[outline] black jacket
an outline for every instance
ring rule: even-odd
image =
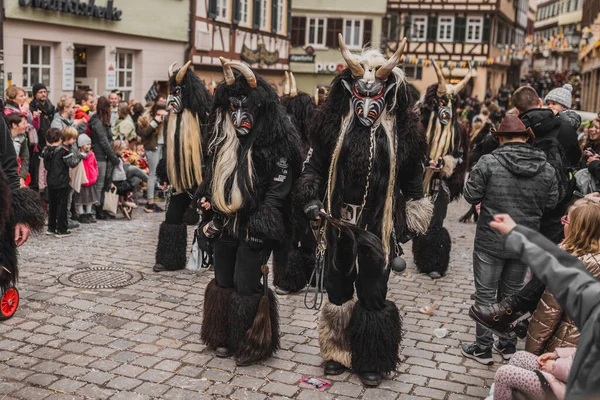
[[[472,171],[464,188],[464,199],[471,204],[481,203],[481,213],[478,221],[474,246],[476,250],[504,258],[513,258],[506,255],[503,247],[501,235],[488,225],[496,214],[508,213],[520,224],[536,230],[539,228],[543,212],[556,206],[558,198],[557,182],[553,167],[548,163],[543,152],[525,143],[509,143],[482,157]]]
[[[38,130],[38,147],[41,151],[46,145],[45,135],[51,124],[54,117],[55,112],[55,108],[49,100],[43,103],[39,102],[36,98],[30,104],[30,109],[32,113],[35,111],[40,111],[40,126]]]
[[[119,158],[114,153],[112,147],[112,131],[110,125],[104,125],[97,114],[95,114],[90,118],[89,123],[92,134],[92,150],[96,156],[96,157],[99,162],[104,161],[110,161],[115,166],[119,165]]]
[[[530,267],[532,271],[547,287],[549,291],[556,299],[567,315],[571,317],[581,334],[574,359],[568,376],[566,394],[566,399],[597,399],[600,392],[600,282],[587,271],[585,267],[579,259],[565,252],[538,233],[522,226],[516,226],[505,239],[505,250],[517,254],[522,261]]]
[[[42,157],[44,161],[44,165],[47,171],[47,186],[51,189],[61,189],[68,188],[70,183],[70,177],[69,172],[70,168],[75,168],[82,159],[67,146],[62,144],[58,146],[52,146],[48,145],[44,150]]]
[[[20,188],[20,182],[18,172],[18,159],[14,147],[10,131],[6,123],[4,118],[0,117],[0,167],[4,172],[8,180],[10,187],[14,190]]]
[[[564,150],[571,167],[577,167],[582,154],[578,141],[577,130],[566,116],[557,115],[550,109],[535,108],[520,114],[519,117],[526,127],[531,127],[535,135],[537,140],[549,138],[555,138]]]

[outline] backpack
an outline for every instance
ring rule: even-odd
[[[580,192],[585,195],[596,192],[600,191],[600,184],[593,175],[589,171],[587,167],[578,171],[575,175],[577,186]]]
[[[559,196],[558,205],[570,200],[574,191],[577,187],[577,182],[565,152],[563,148],[555,137],[546,137],[535,141],[533,146],[543,151],[547,158],[547,162],[551,164],[555,171],[555,175],[557,179]]]

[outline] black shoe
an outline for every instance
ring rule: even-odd
[[[220,346],[215,348],[214,353],[217,357],[222,358],[228,358],[232,356],[233,354],[228,347],[224,347]]]
[[[106,211],[103,211],[103,216],[104,214],[107,218],[108,219],[116,219],[116,216]]]
[[[89,224],[90,222],[90,221],[87,214],[83,214],[79,216],[79,222],[83,224]]]
[[[97,222],[95,218],[94,214],[87,214],[88,219],[90,223],[97,223]]]
[[[72,232],[68,230],[64,231],[58,231],[57,229],[55,236],[55,237],[59,238],[63,238],[68,237],[72,235]]]
[[[284,287],[276,287],[275,292],[276,294],[281,295],[287,295],[291,293],[291,290],[283,288]]]
[[[149,204],[147,203],[144,208],[144,211],[148,213],[155,213],[154,204]]]
[[[343,365],[342,364],[332,360],[329,360],[325,362],[324,367],[324,371],[325,375],[339,375],[347,371],[347,368]]]
[[[82,222],[80,220],[80,216],[76,213],[72,213],[71,217],[70,218],[71,220],[76,221]]]
[[[373,387],[377,386],[382,382],[382,378],[381,374],[368,372],[369,373],[365,373],[359,374],[359,377],[363,385]]]
[[[106,215],[105,215],[103,211],[97,211],[96,214],[96,220],[106,220],[108,219]]]
[[[56,234],[56,230],[54,229],[49,229],[46,231],[46,235],[54,235]]]
[[[431,279],[440,279],[442,276],[439,272],[435,271],[433,271],[428,274]]]
[[[152,204],[152,205],[154,209],[155,212],[163,212],[166,211],[155,203]]]
[[[163,265],[158,263],[154,265],[153,270],[155,272],[162,272],[167,271],[166,267]]]
[[[516,353],[516,346],[510,343],[503,345],[498,342],[493,344],[493,350],[497,353],[501,355],[503,359],[507,361],[511,359],[514,354]]]
[[[466,357],[476,361],[484,365],[491,365],[494,363],[491,349],[487,349],[481,348],[476,344],[463,344],[461,347],[461,353]]]

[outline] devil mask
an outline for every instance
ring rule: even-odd
[[[238,136],[246,136],[251,130],[253,126],[253,121],[254,119],[252,113],[248,109],[248,98],[245,96],[238,97],[229,97],[230,107],[230,111],[229,111],[231,120],[237,132]]]
[[[171,86],[169,95],[167,99],[167,108],[169,108],[176,114],[180,113],[183,109],[182,104],[182,93],[185,88],[182,84],[183,79],[188,68],[192,61],[188,61],[177,73],[175,80],[175,84]],[[169,79],[173,74],[173,70],[176,63],[173,63],[169,68]]]
[[[471,63],[469,63],[469,71],[465,77],[465,78],[455,85],[446,84],[443,74],[436,61],[432,61],[432,64],[435,70],[438,80],[437,96],[439,101],[438,114],[439,120],[442,125],[446,125],[451,122],[453,117],[452,104],[452,99],[462,91],[472,76],[472,70]]]
[[[380,60],[375,58],[359,62],[350,52],[347,48],[344,41],[343,36],[339,33],[338,38],[341,53],[352,73],[352,82],[343,81],[344,86],[352,96],[352,103],[354,111],[359,121],[365,126],[372,126],[379,118],[383,112],[386,105],[386,100],[387,94],[395,87],[396,82],[388,79],[394,68],[398,65],[404,48],[406,44],[406,38],[399,44],[397,49],[390,59],[381,64]]]

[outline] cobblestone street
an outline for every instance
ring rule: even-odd
[[[44,235],[31,239],[21,251],[20,306],[14,318],[0,323],[0,399],[191,399],[231,398],[238,399],[292,398],[297,399],[446,399],[450,400],[484,398],[487,394],[500,359],[497,354],[495,367],[485,367],[460,355],[459,343],[474,340],[474,325],[467,315],[473,288],[471,252],[475,225],[458,224],[458,218],[468,207],[464,201],[452,204],[446,224],[454,240],[449,274],[436,282],[415,272],[409,246],[405,246],[409,263],[408,276],[391,276],[389,297],[398,305],[404,317],[404,337],[401,348],[402,362],[393,380],[384,381],[378,389],[364,389],[357,376],[348,373],[335,377],[323,377],[316,328],[318,312],[304,308],[303,293],[280,298],[282,349],[269,361],[250,367],[236,367],[233,360],[216,358],[200,342],[204,287],[213,276],[208,272],[197,275],[187,272],[157,274],[152,271],[158,226],[164,215],[144,214],[139,208],[132,221],[118,220],[82,226],[70,238],[58,239]],[[79,289],[63,285],[58,279],[77,268],[111,266],[139,272],[143,277],[138,283],[118,289]],[[331,382],[332,386],[322,392],[300,384],[298,380],[306,376],[317,376]],[[433,304],[438,307],[431,316],[419,313],[418,309]],[[433,331],[442,326],[450,332],[445,338],[435,338]],[[188,230],[190,241],[193,227]]]

